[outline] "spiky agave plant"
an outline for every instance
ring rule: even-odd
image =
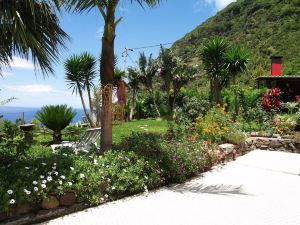
[[[53,142],[56,143],[60,143],[61,141],[62,134],[62,130],[66,128],[71,122],[76,115],[76,113],[72,108],[67,106],[68,105],[50,105],[48,106],[44,106],[38,113],[37,111],[36,117],[39,121],[49,129],[53,131]]]

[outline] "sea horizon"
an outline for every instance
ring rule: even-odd
[[[28,123],[34,119],[35,118],[35,114],[43,107],[30,107],[24,106],[26,107],[18,106],[0,106],[0,115],[4,116],[1,118],[9,121],[14,122],[19,118],[22,118],[24,112],[24,118],[27,123]],[[77,113],[72,122],[75,123],[81,121],[83,116],[84,116],[84,112],[82,108],[73,108]]]

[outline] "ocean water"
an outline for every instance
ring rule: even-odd
[[[42,108],[38,108],[20,107],[16,107],[0,106],[0,115],[2,115],[4,119],[14,122],[19,118],[22,118],[23,112],[24,114],[25,121],[29,123],[31,120],[35,118],[35,114]],[[75,109],[75,110],[77,113],[75,117],[72,122],[75,123],[81,121],[83,116],[84,116],[84,112],[83,109]]]

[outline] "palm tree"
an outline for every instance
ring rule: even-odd
[[[225,61],[225,54],[229,46],[228,45],[223,38],[217,37],[206,42],[204,45],[201,55],[202,60],[209,79],[210,79],[210,87],[211,101],[216,104],[218,104],[221,102],[220,95],[222,88],[222,86],[226,80],[226,73],[224,73],[225,64],[224,59]]]
[[[85,61],[84,61],[82,56],[78,55],[74,55],[67,59],[64,64],[66,75],[66,80],[69,84],[69,88],[72,89],[72,94],[74,93],[77,95],[79,93],[86,118],[87,118],[91,126],[95,127],[94,126],[92,119],[91,119],[87,109],[86,106],[83,95],[84,86],[87,86],[86,82],[84,72],[86,72],[85,67],[86,66]]]
[[[121,1],[119,0],[63,0],[66,4],[68,9],[72,9],[78,12],[89,11],[94,8],[98,9],[103,18],[104,22],[104,30],[102,40],[102,47],[100,69],[100,75],[102,87],[102,110],[101,125],[102,129],[101,136],[101,149],[106,150],[111,149],[112,145],[112,92],[114,81],[114,45],[116,34],[116,28],[123,18],[116,18],[116,10],[118,6]],[[161,0],[132,0],[129,2],[135,2],[143,6],[144,3],[151,7],[157,5]]]
[[[130,89],[132,92],[132,105],[130,111],[129,119],[132,120],[134,115],[134,112],[136,107],[136,103],[137,93],[139,89],[139,83],[140,83],[138,70],[137,70],[133,68],[128,68],[128,75],[127,77],[129,81],[128,80],[128,85]]]
[[[97,61],[95,57],[89,53],[87,52],[85,52],[80,55],[80,56],[82,63],[81,62],[81,67],[83,75],[84,82],[83,89],[87,91],[89,103],[90,110],[91,116],[90,120],[92,121],[91,127],[96,127],[96,118],[94,118],[94,110],[92,98],[92,94],[91,92],[94,86],[94,84],[93,82],[96,77],[97,71],[96,67],[97,65]]]
[[[52,105],[48,106],[44,106],[36,115],[36,118],[49,129],[53,131],[53,142],[55,143],[59,143],[63,140],[61,140],[62,134],[62,130],[66,128],[71,122],[76,115],[76,113],[72,108],[67,106],[68,105]]]
[[[228,71],[229,77],[232,81],[232,83],[234,86],[234,106],[235,112],[233,117],[234,121],[237,119],[239,113],[238,88],[237,86],[236,88],[236,77],[243,72],[247,70],[247,66],[250,59],[250,56],[247,50],[243,48],[239,47],[233,47],[228,50],[225,55],[225,65]]]
[[[140,53],[139,60],[139,79],[141,82],[145,87],[151,97],[152,98],[154,107],[158,116],[160,117],[160,112],[157,106],[156,102],[155,93],[153,85],[153,79],[155,75],[156,75],[158,71],[158,67],[155,61],[152,57],[152,55],[151,54],[147,60],[147,58],[144,53]]]
[[[0,28],[0,65],[9,66],[13,56],[17,55],[23,58],[27,59],[31,56],[35,65],[39,66],[39,67],[43,73],[52,73],[53,71],[52,63],[58,61],[59,57],[59,47],[65,47],[64,40],[69,39],[68,35],[59,27],[59,20],[56,14],[59,10],[58,0],[0,0],[0,19],[1,23]]]

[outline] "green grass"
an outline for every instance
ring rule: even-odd
[[[166,132],[168,128],[167,126],[167,122],[166,120],[158,119],[141,119],[143,120],[139,120],[128,122],[120,123],[113,125],[113,142],[114,144],[120,142],[121,138],[129,135],[133,132],[145,131],[162,133]],[[52,141],[52,136],[49,134],[42,134],[40,131],[39,133],[35,133],[35,137],[34,138],[38,143],[42,145],[46,145]],[[68,140],[67,140],[63,135],[63,140],[70,141]]]
[[[141,119],[143,120],[139,120],[118,124],[113,126],[113,143],[118,143],[123,138],[121,137],[125,137],[129,135],[133,132],[145,131],[162,133],[166,132],[168,128],[167,126],[167,122],[166,120],[158,119]]]

